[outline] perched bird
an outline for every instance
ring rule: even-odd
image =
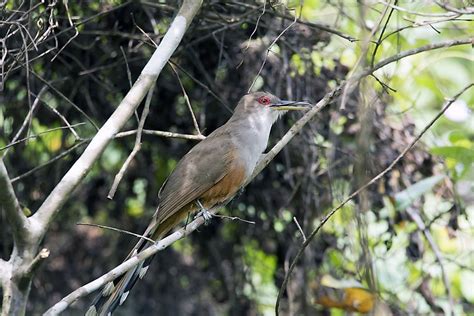
[[[272,125],[281,115],[289,110],[300,110],[307,109],[308,102],[287,101],[281,100],[272,94],[264,92],[256,92],[248,94],[241,98],[231,118],[222,126],[217,129],[191,149],[178,163],[160,190],[159,194],[160,202],[150,224],[143,235],[155,240],[159,240],[182,221],[190,214],[199,211],[206,220],[211,216],[208,210],[222,206],[229,202],[250,177],[268,143],[269,136]],[[116,307],[124,302],[135,282],[146,274],[151,257],[135,268],[129,271],[119,278],[105,286],[85,315],[110,315]],[[127,259],[148,246],[151,242],[141,239],[132,250]]]

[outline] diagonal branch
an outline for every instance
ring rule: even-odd
[[[369,68],[365,70],[360,74],[354,78],[355,82],[366,76],[371,74],[377,70],[391,63],[402,59],[406,57],[427,51],[461,45],[474,44],[474,38],[466,38],[462,39],[450,40],[432,44],[430,44],[416,48],[404,51],[389,57],[383,60],[376,64],[373,68]]]
[[[80,298],[93,292],[112,281],[144,260],[150,257],[159,251],[163,250],[173,243],[185,237],[195,230],[204,223],[204,218],[201,216],[179,230],[164,238],[137,254],[131,257],[102,276],[84,285],[72,292],[45,312],[43,316],[50,316],[57,315],[65,310],[70,305]],[[211,213],[215,211],[210,209]]]
[[[148,62],[143,69],[141,74],[130,90],[121,102],[115,111],[100,129],[82,154],[49,195],[37,211],[31,218],[32,223],[37,230],[38,240],[43,236],[52,218],[66,201],[69,196],[84,178],[89,171],[105,149],[109,142],[113,140],[115,136],[133,114],[179,44],[188,26],[202,4],[202,0],[185,0],[163,39]]]
[[[423,220],[420,215],[418,211],[410,207],[409,206],[406,210],[407,213],[412,220],[417,226],[420,231],[424,234],[426,239],[432,250],[438,262],[441,272],[441,276],[447,293],[450,310],[448,315],[453,315],[455,309],[454,306],[454,300],[452,295],[451,286],[449,280],[444,263],[443,256],[440,249],[437,244],[432,235],[430,231],[430,227],[424,224]]]
[[[0,158],[0,189],[0,209],[2,209],[6,212],[6,216],[12,230],[15,245],[20,248],[24,246],[27,241],[29,234],[28,225],[28,221],[26,217],[23,213],[19,203],[17,199],[5,166],[3,159]]]
[[[119,171],[116,175],[113,182],[112,186],[108,194],[107,198],[112,200],[121,181],[131,162],[139,151],[141,150],[142,140],[142,133],[145,122],[148,115],[151,101],[153,94],[154,88],[153,86],[148,92],[147,98],[145,104],[139,123],[137,130],[134,147],[132,151],[129,155]]]

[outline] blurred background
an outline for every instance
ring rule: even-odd
[[[158,254],[144,280],[138,283],[116,315],[273,315],[277,293],[291,261],[303,240],[298,225],[308,235],[328,212],[352,192],[386,168],[403,151],[448,100],[474,81],[472,45],[449,45],[449,41],[472,38],[474,10],[470,1],[353,1],[331,0],[283,1],[210,1],[205,1],[168,66],[160,74],[144,129],[197,135],[183,92],[184,88],[203,134],[207,135],[231,117],[233,107],[248,90],[265,90],[286,99],[317,101],[344,80],[392,56],[429,44],[448,43],[443,47],[400,59],[364,78],[311,121],[255,180],[220,213],[256,223],[219,218]],[[435,314],[474,314],[474,114],[474,88],[462,94],[410,152],[381,179],[336,213],[324,226],[299,261],[280,304],[283,315],[352,315],[359,312],[378,315]],[[4,1],[0,5],[1,64],[0,123],[0,155],[3,155],[17,195],[26,214],[34,213],[125,95],[165,33],[181,1]],[[143,134],[141,150],[133,160],[112,201],[106,198],[114,178],[134,146],[135,134],[119,137],[110,145],[58,215],[42,244],[52,252],[34,278],[27,315],[39,315],[68,293],[120,264],[136,240],[132,236],[76,223],[90,223],[111,226],[141,234],[157,206],[157,191],[177,162],[198,140]],[[4,214],[0,209],[0,256],[8,260],[13,241]],[[290,113],[274,126],[269,146],[273,145],[302,114]],[[82,315],[93,298],[93,294],[75,303],[65,314]],[[143,105],[124,130],[136,130]],[[14,145],[9,144],[24,123],[26,127]]]

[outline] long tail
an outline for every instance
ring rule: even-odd
[[[131,289],[139,279],[142,279],[146,273],[154,256],[151,256],[134,268],[128,271],[120,277],[111,282],[107,283],[102,289],[99,295],[96,297],[86,313],[85,316],[108,316],[112,314],[115,309],[125,301]],[[151,242],[141,238],[126,258],[125,261],[152,244]],[[154,219],[142,236],[152,236],[156,229],[156,222]]]

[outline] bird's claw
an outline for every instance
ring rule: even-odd
[[[209,224],[208,223],[211,219],[213,215],[208,210],[204,209],[203,209],[197,213],[195,217],[196,218],[203,216],[202,217],[204,218],[205,224]]]

